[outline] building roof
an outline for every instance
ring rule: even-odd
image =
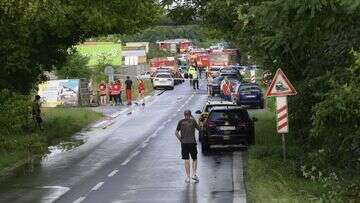
[[[146,51],[144,50],[123,50],[122,52],[122,56],[126,57],[127,56],[146,56]]]
[[[183,42],[192,42],[190,40],[186,39],[167,39],[169,40],[159,41],[156,43],[164,43],[173,44],[177,44]]]

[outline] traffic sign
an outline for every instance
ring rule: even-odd
[[[279,68],[276,73],[266,93],[266,96],[270,97],[273,96],[279,97],[280,96],[285,96],[296,95],[297,93],[297,92],[282,70]]]
[[[260,80],[264,83],[262,84],[269,86],[271,84],[272,78],[272,73],[268,70],[267,70],[263,72],[262,76],[262,80]]]

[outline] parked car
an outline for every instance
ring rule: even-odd
[[[241,83],[237,88],[236,92],[233,96],[233,101],[237,103],[237,105],[242,106],[242,105],[252,107],[256,107],[262,109],[264,108],[264,100],[261,88],[256,84],[250,83]]]
[[[204,106],[202,110],[199,110],[194,113],[199,114],[200,114],[200,116],[198,120],[198,125],[199,123],[200,128],[202,128],[204,123],[208,117],[209,112],[212,108],[217,107],[233,106],[237,106],[236,103],[225,101],[208,101]],[[200,131],[199,135],[199,139],[201,143],[202,137],[202,131]]]
[[[214,76],[214,78],[219,76],[220,74],[220,70],[224,67],[218,66],[212,66],[214,67],[210,67],[209,69],[209,73],[213,78]]]
[[[212,84],[211,83],[212,89],[212,96],[219,95],[221,96],[222,92],[221,89],[222,81],[223,81],[225,77],[224,76],[221,76],[214,78]],[[238,76],[232,75],[235,77],[229,76],[227,76],[229,81],[230,81],[231,85],[234,86],[239,83],[240,83],[240,82],[237,77]]]
[[[151,79],[151,73],[148,71],[143,73],[139,76],[138,77],[138,78],[144,80]]]
[[[202,151],[205,153],[211,151],[211,145],[238,145],[242,144],[247,146],[255,144],[255,137],[254,124],[257,120],[256,118],[250,119],[249,115],[246,109],[239,107],[225,106],[227,107],[216,107],[212,108],[205,123],[203,127],[203,134],[201,143]]]
[[[174,89],[174,80],[173,76],[169,73],[160,73],[156,74],[154,79],[153,80],[153,85],[154,89],[164,88],[169,89]]]
[[[236,79],[240,81],[242,80],[242,77],[240,73],[237,69],[230,67],[226,67],[228,68],[224,68],[220,70],[220,76],[227,77],[230,79]]]

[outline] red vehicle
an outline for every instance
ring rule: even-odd
[[[215,66],[223,66],[240,65],[240,51],[237,49],[226,49],[222,50],[213,50],[211,54],[209,55],[210,67]]]
[[[209,55],[208,53],[199,53],[201,54],[197,54],[196,63],[198,68],[203,68],[208,67],[210,66]]]
[[[150,70],[149,70],[151,75],[153,75],[159,68],[168,69],[173,73],[175,74],[178,70],[177,69],[176,62],[174,57],[163,57],[161,58],[154,58],[150,60]]]

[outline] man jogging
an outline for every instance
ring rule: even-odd
[[[193,174],[192,179],[196,181],[197,182],[199,182],[199,179],[197,175],[197,146],[195,136],[195,130],[196,128],[199,132],[201,130],[200,129],[197,123],[192,116],[190,110],[186,110],[184,113],[184,119],[180,120],[177,126],[176,133],[177,138],[178,138],[181,143],[181,149],[182,159],[185,160],[185,165],[186,177],[185,182],[188,183],[190,182],[190,165],[189,154],[191,155],[192,163]]]
[[[126,89],[127,105],[131,105],[132,103],[132,85],[133,83],[129,76],[125,77],[128,79],[125,81]]]

